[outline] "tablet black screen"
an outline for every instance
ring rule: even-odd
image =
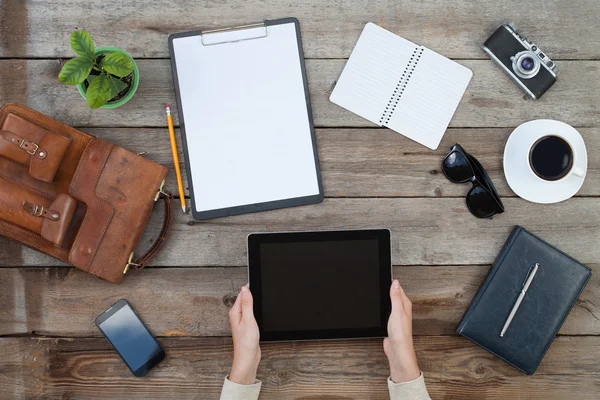
[[[389,287],[391,280],[389,241],[389,231],[385,230],[321,232],[251,235],[250,244],[250,281],[262,337],[266,340],[301,339],[343,337],[380,336],[385,335],[385,326],[389,312]]]

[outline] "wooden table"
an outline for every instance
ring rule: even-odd
[[[104,282],[0,237],[0,340],[0,398],[132,398],[217,399],[233,353],[226,313],[240,287],[246,282],[246,235],[251,232],[312,229],[390,227],[393,234],[393,269],[413,301],[415,347],[433,399],[600,398],[600,280],[594,275],[534,376],[527,377],[453,332],[513,225],[520,224],[600,272],[600,32],[597,28],[600,6],[597,0],[468,1],[404,0],[280,2],[276,0],[231,2],[178,0],[145,1],[3,0],[0,4],[0,102],[18,102],[136,152],[147,151],[147,158],[172,167],[163,103],[175,103],[166,37],[173,32],[234,25],[264,19],[294,16],[300,20],[326,198],[322,204],[198,222],[178,212],[169,243],[149,269],[128,275],[121,286]],[[387,129],[379,128],[329,102],[328,97],[363,27],[368,20],[453,58],[474,71],[473,79],[438,150],[433,152]],[[386,399],[388,368],[380,340],[264,344],[259,374],[263,382],[262,399]],[[535,118],[559,119],[576,127],[584,135],[590,164],[585,184],[576,197],[556,205],[536,205],[520,199],[508,187],[501,168],[504,143],[515,126]],[[62,64],[73,55],[69,47],[69,33],[76,28],[87,28],[98,45],[114,45],[126,49],[137,59],[142,79],[136,96],[125,106],[115,110],[89,110],[75,88],[58,84],[57,76]],[[538,102],[524,100],[521,92],[478,47],[497,26],[512,19],[558,63],[559,82]],[[94,317],[119,298],[128,298],[167,350],[167,359],[144,380],[133,377],[93,324]],[[440,171],[440,160],[451,145],[459,142],[485,165],[502,197],[507,212],[489,221],[471,217],[463,199],[470,186],[450,184]],[[158,216],[150,225],[142,246],[147,246],[159,229]],[[176,189],[171,174],[170,189]]]

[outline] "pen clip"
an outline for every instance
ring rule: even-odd
[[[532,273],[532,272],[537,265],[539,269],[539,263],[534,263],[536,264],[531,265],[525,278],[522,284],[522,289],[524,288],[527,282],[527,281]]]

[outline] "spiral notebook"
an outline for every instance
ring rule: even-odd
[[[387,127],[431,149],[437,148],[472,77],[472,71],[465,67],[433,51],[409,41],[372,23],[367,23],[330,97],[332,102],[378,125]]]

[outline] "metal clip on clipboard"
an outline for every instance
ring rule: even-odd
[[[248,24],[239,26],[202,31],[201,40],[202,45],[206,46],[243,41],[248,40],[264,38],[268,36],[267,26],[265,22],[263,22]]]

